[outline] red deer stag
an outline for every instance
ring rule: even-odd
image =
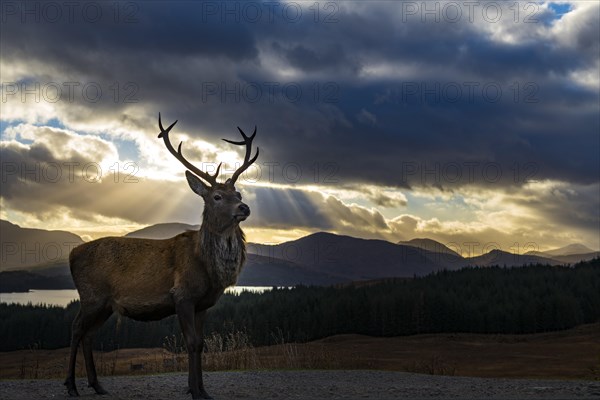
[[[199,231],[189,231],[165,240],[157,240],[115,237],[102,238],[77,246],[70,254],[70,267],[72,276],[80,296],[80,310],[73,322],[70,359],[66,386],[70,396],[78,396],[75,381],[76,356],[79,343],[83,342],[83,352],[89,386],[99,394],[107,393],[98,382],[92,351],[93,334],[113,312],[141,321],[158,320],[177,313],[189,356],[189,368],[188,385],[193,399],[210,398],[203,385],[201,362],[203,346],[203,325],[207,309],[215,304],[226,288],[235,284],[246,257],[245,238],[239,224],[250,216],[250,210],[234,187],[236,180],[258,158],[258,147],[255,156],[251,158],[252,144],[256,131],[249,137],[239,128],[243,141],[224,140],[233,144],[247,146],[244,162],[224,184],[216,182],[221,164],[213,176],[192,165],[182,154],[180,145],[176,151],[169,141],[169,132],[177,122],[164,129],[159,115],[160,137],[170,152],[188,169],[185,174],[190,188],[204,199],[203,221]]]

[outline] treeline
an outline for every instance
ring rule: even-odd
[[[375,283],[334,287],[298,287],[291,289],[276,289],[260,294],[246,292],[239,295],[227,294],[209,312],[204,333],[218,332],[225,336],[228,332],[244,331],[255,346],[291,341],[307,341],[336,334],[355,333],[376,336],[391,336],[443,332],[510,333],[518,334],[562,330],[581,324],[600,321],[600,258],[570,267],[532,266],[517,268],[486,267],[439,272],[425,277],[412,279],[396,279]],[[75,301],[66,308],[0,304],[0,351],[37,347],[42,348],[56,348],[69,346],[70,326],[79,306]],[[181,338],[177,320],[173,317],[155,322],[139,322],[114,316],[96,333],[96,349],[110,350],[119,347],[162,347],[166,338]]]

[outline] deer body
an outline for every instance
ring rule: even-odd
[[[187,231],[170,239],[160,240],[110,237],[83,244],[74,249],[70,257],[71,272],[76,286],[81,294],[80,302],[85,303],[105,304],[118,314],[142,321],[158,320],[175,313],[175,303],[188,296],[198,308],[205,309],[213,306],[226,288],[235,285],[245,258],[245,245],[241,236],[225,237],[201,231]]]
[[[170,144],[168,134],[173,125],[164,130],[159,118],[159,127],[168,149],[185,165],[195,172],[186,171],[186,177],[192,190],[205,200],[202,225],[199,231],[188,231],[169,239],[159,240],[113,237],[99,239],[77,246],[70,254],[70,270],[80,296],[80,310],[73,323],[69,370],[65,384],[71,396],[79,396],[75,384],[75,365],[78,345],[82,342],[89,385],[99,394],[107,393],[98,382],[92,351],[93,334],[114,312],[141,321],[158,320],[177,313],[189,355],[189,389],[194,399],[210,398],[203,385],[201,363],[203,344],[203,326],[206,310],[214,305],[227,287],[235,285],[246,258],[245,239],[239,224],[249,216],[250,210],[234,187],[235,180],[259,155],[250,160],[251,142],[254,136],[248,137],[240,130],[245,142],[228,142],[247,145],[247,150],[244,164],[234,174],[232,178],[224,183],[216,183],[216,175],[210,175],[193,167],[181,154],[181,143],[176,153]],[[203,183],[199,177],[211,184]]]

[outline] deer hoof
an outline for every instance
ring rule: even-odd
[[[99,383],[95,383],[90,385],[95,391],[98,395],[105,395],[109,394]]]
[[[69,397],[79,397],[79,394],[77,390],[74,382],[72,382],[68,379],[67,379],[64,384],[67,388]]]
[[[68,393],[69,397],[79,397],[79,394],[76,388],[77,387],[68,387]]]

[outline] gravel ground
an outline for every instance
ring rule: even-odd
[[[483,399],[487,400],[510,399],[600,399],[600,382],[590,381],[528,380],[478,378],[422,375],[398,372],[370,371],[261,371],[257,372],[215,372],[205,373],[205,384],[208,392],[217,399],[363,399],[368,398],[380,400],[389,399]],[[76,379],[81,397],[106,400],[119,399],[147,399],[190,400],[191,396],[185,393],[187,374],[163,374],[139,376],[100,377],[102,385],[112,394],[105,396],[96,396],[84,379]],[[67,399],[66,392],[61,380],[14,380],[0,382],[0,398],[21,400],[46,399]]]

